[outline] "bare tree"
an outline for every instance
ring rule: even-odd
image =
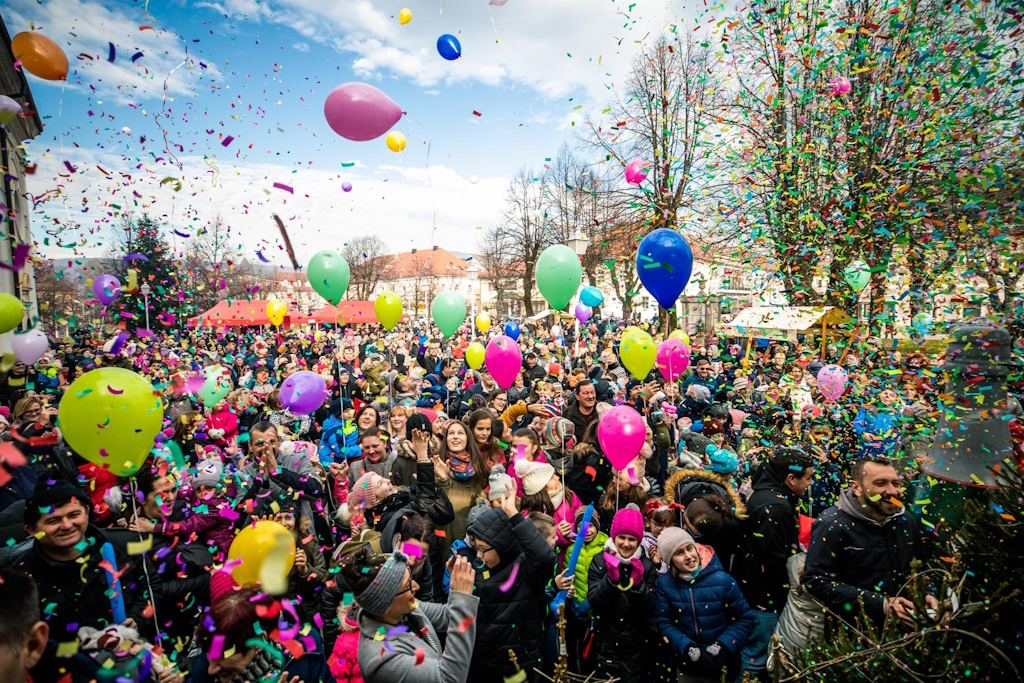
[[[497,227],[492,226],[485,231],[477,246],[482,272],[479,277],[489,284],[494,291],[497,300],[495,313],[500,316],[511,314],[511,302],[516,296],[515,281],[520,278],[520,263],[513,257],[512,250]]]
[[[382,239],[374,235],[365,235],[349,240],[342,253],[350,268],[351,279],[346,298],[361,300],[369,300],[380,282],[389,278],[389,274],[395,259],[387,253],[387,245]]]
[[[511,258],[522,264],[521,281],[526,315],[534,315],[532,292],[535,282],[535,272],[537,260],[545,248],[554,243],[553,235],[548,231],[544,215],[544,184],[531,169],[524,167],[519,169],[509,184],[502,213],[504,219],[497,228]]]
[[[39,304],[39,323],[43,330],[54,336],[66,335],[69,330],[75,326],[75,318],[82,313],[82,303],[85,298],[84,288],[76,278],[68,276],[69,271],[52,261],[37,262],[34,266],[34,283]]]

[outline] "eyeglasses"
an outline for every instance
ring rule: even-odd
[[[410,582],[402,589],[396,594],[396,597],[400,596],[408,592],[413,592],[413,582],[410,578]]]

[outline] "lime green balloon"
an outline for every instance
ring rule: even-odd
[[[859,294],[870,283],[871,273],[869,266],[862,261],[857,261],[850,264],[844,271],[844,279],[854,292]]]
[[[307,274],[311,287],[326,300],[336,306],[342,299],[349,285],[350,279],[350,269],[345,259],[340,255],[331,251],[320,251],[311,258],[307,268]]]
[[[160,395],[144,377],[130,370],[114,367],[106,367],[87,372],[72,383],[61,400],[58,411],[59,427],[64,440],[78,455],[118,476],[130,476],[136,473],[154,446],[155,438],[162,426],[163,408]]]
[[[463,323],[466,317],[466,304],[464,298],[456,292],[446,290],[439,293],[432,304],[432,318],[445,337],[451,337]]]
[[[17,298],[10,294],[4,293],[0,295],[0,333],[5,333],[15,329],[20,325],[24,317],[25,310],[24,306]]]
[[[479,342],[472,342],[467,348],[465,352],[466,361],[469,367],[474,370],[478,369],[483,363],[485,359],[485,347]]]
[[[578,290],[582,281],[582,268],[579,257],[566,245],[557,244],[546,248],[537,261],[535,276],[537,287],[553,310],[564,310]]]
[[[620,343],[619,356],[622,364],[635,377],[640,380],[644,380],[648,375],[655,364],[657,351],[656,345],[651,335],[636,327],[630,326],[624,332]]]
[[[387,291],[377,297],[374,306],[374,310],[377,317],[380,322],[386,330],[391,330],[401,319],[403,308],[401,300],[399,296],[393,292]]]
[[[202,400],[203,404],[207,409],[211,409],[228,395],[233,387],[230,371],[220,364],[215,364],[204,369],[204,382],[198,393],[198,397]]]

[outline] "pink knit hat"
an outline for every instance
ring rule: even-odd
[[[354,483],[349,492],[347,503],[350,510],[354,513],[366,509],[372,509],[378,503],[375,491],[372,485],[372,472],[366,472]]]
[[[612,539],[619,535],[627,535],[632,536],[638,541],[642,540],[644,535],[644,523],[642,513],[636,505],[630,503],[624,508],[618,511],[615,515],[612,522],[609,534]]]

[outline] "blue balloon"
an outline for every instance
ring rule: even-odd
[[[636,269],[642,283],[664,309],[671,309],[689,281],[693,264],[693,257],[691,249],[684,237],[675,230],[662,228],[653,231],[642,240],[637,250]]]
[[[437,43],[437,49],[440,55],[446,60],[451,61],[461,58],[461,44],[455,36],[450,34],[444,34],[439,37]]]
[[[580,296],[580,300],[586,305],[592,307],[598,306],[603,302],[604,298],[599,289],[593,286],[588,286],[581,291]]]
[[[504,329],[505,331],[505,335],[512,339],[512,340],[517,341],[520,334],[520,328],[517,322],[511,321],[506,324]]]

